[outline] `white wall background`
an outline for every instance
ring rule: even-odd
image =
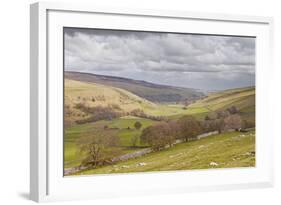
[[[7,0],[1,1],[0,12],[0,126],[0,204],[30,204],[34,202],[28,201],[29,183],[29,4],[35,2],[28,0]],[[136,8],[142,8],[174,10],[180,10],[237,14],[268,16],[273,16],[275,21],[275,28],[274,32],[275,38],[275,73],[271,75],[275,85],[275,89],[270,91],[274,96],[274,109],[275,121],[273,122],[275,129],[275,156],[275,160],[276,183],[275,188],[201,193],[191,193],[174,195],[158,196],[152,196],[129,198],[122,198],[106,200],[75,202],[66,202],[66,204],[90,204],[94,203],[101,204],[193,204],[226,204],[230,205],[235,204],[281,204],[281,163],[280,159],[281,153],[281,142],[278,129],[281,124],[279,118],[281,115],[281,94],[280,90],[281,86],[281,65],[280,61],[281,45],[281,7],[278,0],[208,0],[127,0],[91,0],[101,6]]]

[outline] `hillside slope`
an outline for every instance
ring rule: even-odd
[[[252,122],[254,122],[255,118],[255,87],[247,87],[245,88],[240,88],[228,90],[223,91],[210,94],[206,97],[203,99],[199,100],[193,104],[190,105],[189,108],[204,108],[208,109],[210,113],[220,110],[224,110],[231,107],[231,106],[235,106],[239,111],[242,117]]]
[[[98,75],[94,74],[74,72],[68,72],[66,71],[64,75],[66,79],[76,80],[78,81],[96,83],[106,85],[123,89],[128,91],[138,96],[146,99],[153,102],[170,103],[195,100],[200,98],[205,95],[201,92],[191,88],[185,88],[169,86],[164,85],[160,85],[143,81],[136,80],[118,77]]]
[[[170,116],[170,118],[177,118],[183,115],[195,115],[201,118],[207,115],[214,113],[219,110],[224,110],[233,106],[237,108],[244,119],[254,122],[255,118],[255,88],[253,87],[227,90],[211,94],[204,98],[205,99],[198,100],[188,106],[187,107],[181,104],[175,104],[171,105],[154,103],[138,96],[123,89],[118,88],[95,83],[89,83],[73,80],[65,79],[65,110],[68,115],[66,115],[66,120],[74,121],[87,118],[87,113],[83,113],[80,109],[75,108],[76,105],[81,103],[89,107],[96,107],[100,106],[105,107],[109,107],[118,112],[126,112],[128,113],[134,110],[141,110],[145,113],[152,116]]]
[[[213,93],[209,95],[203,99],[199,100],[195,103],[190,106],[191,107],[196,107],[200,106],[200,107],[204,106],[211,110],[217,110],[226,108],[231,106],[234,105],[240,110],[247,109],[251,107],[253,108],[255,105],[255,88],[253,87],[248,87],[246,88],[242,88],[227,90],[219,92]]]
[[[88,107],[96,107],[100,106],[105,107],[109,107],[118,112],[124,111],[129,112],[136,109],[141,109],[145,107],[152,109],[157,106],[153,103],[137,96],[125,90],[118,88],[92,83],[88,83],[65,79],[64,85],[65,89],[65,93],[64,97],[65,103],[65,109],[67,109],[68,114],[68,120],[78,120],[86,117],[87,113],[83,113],[81,110],[76,108],[77,104],[82,104]]]
[[[254,130],[244,134],[237,132],[232,132],[215,135],[200,140],[178,144],[171,148],[157,152],[147,154],[147,155],[115,164],[93,169],[82,171],[76,175],[103,174],[118,173],[141,172],[177,170],[205,169],[216,168],[247,167],[251,167],[255,166],[255,132]],[[215,162],[215,166],[211,164]]]

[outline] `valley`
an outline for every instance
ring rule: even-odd
[[[146,171],[159,171],[193,169],[255,166],[255,130],[255,87],[238,88],[211,93],[207,95],[194,89],[158,85],[146,82],[107,76],[70,72],[66,72],[64,84],[64,167],[67,169],[80,166],[88,160],[89,154],[83,149],[93,142],[93,136],[101,135],[105,138],[115,136],[106,142],[106,147],[101,158],[104,163],[89,166],[86,170],[70,174],[91,174],[120,173]],[[189,116],[201,127],[198,133],[218,130],[210,125],[218,121],[229,122],[225,119],[235,115],[239,117],[240,127],[253,128],[245,134],[236,131],[220,133],[203,139],[177,144],[166,149],[161,148],[141,157],[111,164],[110,159],[154,146],[151,142],[143,140],[144,132],[150,129],[159,127],[160,134],[164,125],[173,126],[186,121],[182,120]],[[179,133],[173,134],[173,140],[179,139]],[[210,162],[216,162],[217,166],[211,166]],[[219,114],[224,116],[219,118]]]

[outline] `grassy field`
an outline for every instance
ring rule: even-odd
[[[89,83],[66,79],[65,82],[65,105],[70,107],[72,113],[68,120],[74,121],[78,119],[83,119],[89,117],[87,113],[84,113],[80,110],[75,108],[76,103],[83,103],[89,107],[117,105],[122,111],[130,111],[136,109],[142,109],[147,115],[156,116],[164,116],[170,119],[177,119],[185,115],[192,115],[201,120],[207,115],[214,115],[215,111],[226,109],[232,106],[236,106],[240,112],[242,118],[252,122],[255,121],[255,87],[234,89],[210,94],[206,98],[199,100],[188,106],[180,104],[160,104],[151,102],[132,93],[124,89],[93,83]],[[116,129],[118,135],[120,139],[120,155],[136,151],[147,146],[139,144],[139,138],[137,141],[136,146],[132,148],[132,138],[136,136],[138,139],[141,134],[143,128],[160,122],[159,121],[131,116],[125,116],[109,120],[101,120],[96,122],[81,124],[75,124],[65,129],[64,142],[64,167],[68,168],[80,165],[81,161],[84,157],[79,151],[76,144],[77,140],[82,136],[86,134],[90,134],[102,129],[106,126],[110,129]],[[209,159],[202,158],[202,164],[193,161],[197,156],[191,161],[183,158],[181,164],[186,161],[186,165],[182,164],[173,165],[172,158],[169,166],[163,165],[163,169],[168,170],[176,168],[179,169],[208,168],[207,162]],[[179,151],[183,148],[188,148],[193,145],[195,149],[198,142],[202,147],[204,143],[208,143],[208,138],[201,141],[178,145],[170,150],[160,152],[151,154],[152,159],[162,156],[168,156],[170,151]],[[155,163],[144,167],[137,167],[135,171],[142,171],[144,168],[146,171],[162,169],[161,159],[157,168]],[[225,139],[231,138],[231,135],[238,135],[238,133],[234,133],[211,138],[216,142]],[[206,152],[199,151],[205,155],[218,151],[217,146],[209,146]],[[236,166],[236,160],[227,163],[222,161],[218,167]],[[141,122],[142,128],[138,130],[134,128],[134,123],[137,121]],[[239,149],[233,145],[228,152],[234,151],[238,153]],[[241,142],[248,139],[252,139],[252,146],[254,146],[254,136],[250,136],[249,138],[241,139]],[[245,166],[249,162],[242,161],[239,166]],[[105,173],[112,169],[107,168]],[[103,168],[98,169],[102,173]],[[240,141],[237,141],[237,146],[239,145]],[[143,158],[149,160],[147,156]],[[133,164],[135,160],[130,160]],[[192,156],[195,156],[195,150]],[[242,146],[240,151],[243,152]],[[166,158],[168,162],[170,158]],[[118,171],[123,172],[119,168]],[[227,154],[225,157],[229,157]]]
[[[118,173],[141,172],[159,171],[178,170],[204,169],[211,168],[220,168],[243,167],[255,167],[255,131],[251,131],[246,133],[234,132],[220,134],[216,135],[196,141],[178,144],[171,148],[157,152],[148,154],[144,156],[115,164],[89,170],[85,170],[78,173],[78,175],[101,174]],[[212,162],[216,163],[218,166],[211,166]],[[141,162],[143,166],[139,166]]]
[[[158,123],[159,122],[148,119],[141,118],[130,116],[125,117],[117,118],[110,121],[103,120],[96,122],[92,123],[88,123],[74,126],[65,130],[64,147],[65,152],[64,153],[64,164],[66,168],[80,165],[80,163],[84,156],[79,153],[76,143],[80,136],[82,136],[87,133],[95,133],[99,129],[103,129],[106,124],[109,129],[113,128],[117,129],[117,132],[120,139],[120,154],[128,153],[143,148],[144,145],[141,145],[138,139],[136,146],[132,148],[132,144],[131,140],[133,136],[137,136],[139,138],[142,130],[148,126]],[[142,128],[138,130],[134,128],[134,123],[137,121],[141,122]]]

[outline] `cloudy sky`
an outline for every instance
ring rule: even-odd
[[[255,38],[247,37],[216,36],[212,35],[177,34],[171,33],[140,32],[109,30],[65,28],[64,32],[65,46],[64,50],[65,58],[65,70],[123,77],[146,81],[161,84],[201,89],[206,90],[218,90],[255,85]]]

